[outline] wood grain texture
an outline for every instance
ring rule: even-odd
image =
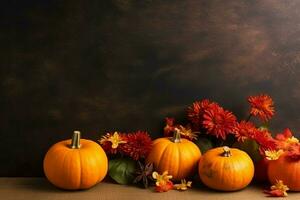
[[[276,103],[276,115],[271,123],[272,131],[278,132],[289,126],[299,137],[300,129],[300,11],[300,1],[290,0],[279,1],[275,0],[250,1],[246,0],[183,0],[92,0],[88,1],[29,0],[25,1],[6,1],[1,3],[0,37],[1,41],[0,96],[0,139],[0,160],[6,160],[0,166],[0,176],[42,176],[42,160],[48,148],[56,142],[70,137],[74,129],[82,130],[83,138],[97,139],[106,132],[115,130],[124,131],[147,130],[154,137],[162,136],[163,119],[168,116],[184,120],[185,108],[195,100],[209,98],[218,102],[227,109],[231,110],[241,119],[246,117],[248,109],[246,99],[248,95],[267,93],[271,95]]]
[[[241,199],[246,200],[275,199],[279,198],[266,198],[262,192],[262,188],[255,186],[250,186],[241,191],[235,192],[218,192],[204,188],[194,188],[184,192],[176,191],[170,191],[166,193],[157,193],[150,189],[142,189],[131,186],[126,186],[110,183],[101,183],[88,190],[71,192],[60,190],[51,185],[44,178],[0,178],[0,195],[1,199],[10,200],[38,200],[42,199],[49,200],[68,200],[66,199],[79,200],[85,199],[94,200],[130,200],[134,199],[157,200],[157,199],[164,200],[183,200],[181,199],[196,200],[202,199],[209,200],[239,200]],[[291,200],[298,200],[300,197],[300,193],[290,193],[288,199]]]

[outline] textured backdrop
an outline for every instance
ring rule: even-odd
[[[296,134],[300,132],[300,120],[298,112],[300,108],[300,1],[288,0],[283,1],[271,0],[252,1],[246,0],[211,1],[197,0],[142,0],[72,1],[45,0],[41,1],[26,0],[1,3],[1,67],[0,71],[1,95],[1,115],[0,176],[42,176],[42,159],[50,145],[60,140],[70,137],[74,129],[81,129],[85,138],[96,139],[105,131],[117,130],[128,131],[137,129],[148,130],[153,137],[160,136],[164,117],[171,116],[183,119],[185,108],[195,100],[203,98],[211,98],[236,113],[238,117],[245,117],[248,107],[246,100],[247,96],[252,94],[267,93],[271,95],[276,103],[276,115],[272,123],[272,128],[275,132],[289,126]]]

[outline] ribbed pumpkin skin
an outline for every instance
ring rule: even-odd
[[[153,147],[146,160],[147,163],[153,163],[155,169],[158,173],[162,173],[167,170],[169,174],[173,176],[173,180],[180,180],[187,177],[191,175],[196,171],[198,162],[200,157],[201,157],[201,153],[197,145],[190,141],[186,139],[181,139],[181,142],[177,143],[173,143],[172,138],[160,138],[153,141]]]
[[[224,153],[223,147],[218,147],[208,151],[200,158],[198,171],[200,178],[204,184],[213,189],[224,191],[234,191],[239,190],[247,186],[251,181],[254,175],[254,165],[251,159],[248,154],[238,149],[232,148],[231,147],[230,151],[232,155],[229,157],[225,157],[221,155]]]
[[[67,140],[59,142],[53,145],[49,150],[46,155],[44,159],[44,172],[49,181],[56,186],[63,189],[73,190],[82,189],[86,189],[91,187],[102,180],[105,176],[107,172],[108,168],[108,160],[106,155],[103,149],[96,143],[90,140],[80,139],[81,147],[78,149],[73,149],[69,147],[71,140]]]
[[[288,186],[291,191],[300,191],[300,161],[291,161],[287,159],[283,154],[278,160],[275,160],[269,161],[268,174],[269,181],[273,184],[275,184],[277,179],[278,180],[282,180],[284,184]]]

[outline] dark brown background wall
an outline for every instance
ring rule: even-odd
[[[253,94],[269,93],[275,100],[277,113],[272,123],[272,127],[275,132],[289,126],[297,134],[300,130],[299,116],[300,104],[300,65],[300,2],[292,0],[279,1],[275,0],[262,0],[258,1],[240,0],[221,1],[185,0],[143,0],[73,1],[38,1],[29,0],[1,3],[1,71],[0,76],[1,90],[1,113],[0,176],[42,176],[42,158],[51,144],[69,137],[74,129],[81,129],[85,138],[96,139],[105,131],[118,130],[126,131],[140,129],[149,131],[154,138],[160,135],[164,117],[171,115],[183,120],[185,107],[195,100],[203,98],[211,98],[233,111],[240,117],[245,117],[247,110],[246,96]]]

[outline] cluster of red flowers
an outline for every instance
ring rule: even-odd
[[[206,99],[201,101],[194,102],[188,109],[187,114],[189,120],[192,124],[194,129],[198,130],[205,129],[206,132],[219,138],[226,139],[227,134],[234,134],[238,141],[243,141],[248,138],[256,140],[260,145],[262,150],[267,149],[273,149],[276,147],[275,142],[271,135],[267,130],[261,129],[256,128],[254,124],[251,122],[249,120],[251,116],[256,116],[264,122],[268,121],[274,114],[274,104],[272,99],[267,95],[260,95],[256,96],[251,96],[247,99],[250,105],[250,116],[247,121],[237,122],[237,120],[233,113],[223,108],[215,102],[212,102]]]
[[[255,96],[251,96],[247,99],[250,105],[250,117],[249,115],[248,121],[242,121],[237,125],[237,129],[234,133],[238,141],[243,141],[246,139],[252,139],[256,141],[260,146],[260,151],[263,155],[266,150],[274,150],[278,149],[278,143],[272,136],[268,129],[262,128],[256,128],[254,124],[251,122],[249,120],[251,116],[258,117],[261,121],[266,122],[272,118],[274,114],[275,110],[274,109],[274,105],[273,101],[270,96],[266,95],[259,95]]]
[[[135,160],[138,160],[147,156],[150,151],[152,147],[152,140],[148,133],[144,131],[136,131],[138,132],[128,133],[128,134],[116,132],[112,133],[108,133],[102,137],[99,141],[102,147],[106,153],[111,154],[115,154],[120,153],[121,155],[125,155],[130,157]]]
[[[281,133],[277,134],[273,140],[275,144],[275,150],[266,150],[265,153],[265,157],[269,160],[274,160],[278,159],[282,156],[292,162],[298,162],[300,159],[300,145],[299,141],[296,137],[295,138],[290,130],[291,129],[286,129]],[[284,197],[288,196],[287,191],[289,190],[288,186],[284,184],[282,180],[278,180],[275,185],[271,185],[270,190],[265,190],[264,192],[270,196],[277,197]]]
[[[295,138],[290,130],[291,129],[286,129],[281,133],[279,133],[273,138],[270,132],[266,129],[260,129],[255,127],[253,123],[249,122],[242,121],[238,126],[237,132],[234,133],[239,141],[243,141],[245,139],[252,139],[256,141],[259,145],[260,147],[260,151],[262,155],[265,155],[265,151],[277,151],[281,150],[285,152],[285,156],[292,160],[300,160],[300,144],[297,138]]]
[[[206,99],[205,100],[196,102],[188,108],[187,114],[188,118],[192,124],[194,129],[200,130],[201,129],[206,129],[207,133],[208,133],[220,138],[225,139],[228,134],[235,132],[237,123],[237,120],[233,113],[223,108],[215,102],[212,102]]]
[[[290,129],[286,129],[281,133],[277,134],[275,138],[276,144],[276,149],[278,150],[282,150],[285,152],[284,156],[293,161],[297,161],[300,160],[300,144],[298,139],[294,137]]]
[[[260,152],[263,156],[266,150],[275,150],[277,147],[276,142],[273,138],[271,134],[268,130],[264,129],[260,130],[259,128],[257,132],[256,130],[254,137],[252,138],[259,144],[260,148]]]
[[[201,101],[197,101],[193,103],[189,108],[188,106],[187,115],[188,119],[189,119],[193,126],[193,129],[198,130],[202,128],[202,124],[204,120],[203,116],[208,107],[215,105],[219,105],[218,104],[207,99],[205,99]]]

